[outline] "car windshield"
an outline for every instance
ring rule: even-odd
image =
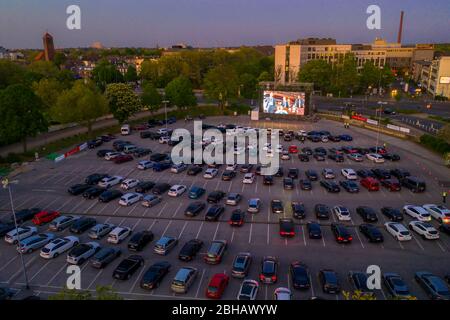
[[[274,273],[275,269],[275,263],[272,261],[265,261],[263,265],[262,272],[264,274],[270,274]]]

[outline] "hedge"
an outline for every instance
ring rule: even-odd
[[[438,153],[442,155],[446,155],[445,154],[450,152],[450,144],[448,143],[444,140],[440,138],[431,135],[425,134],[420,137],[420,143],[425,146]]]

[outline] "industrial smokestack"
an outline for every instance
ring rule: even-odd
[[[400,19],[400,23],[399,27],[397,43],[401,44],[402,40],[403,23],[404,15],[404,11],[401,11]]]

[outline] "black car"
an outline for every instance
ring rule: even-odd
[[[320,185],[325,188],[328,192],[333,193],[338,193],[340,192],[340,188],[338,184],[336,182],[332,181],[322,180],[321,182],[320,180]]]
[[[384,241],[384,239],[383,235],[379,229],[375,226],[371,224],[363,224],[359,226],[359,228],[360,232],[371,242],[376,243],[380,243]]]
[[[301,149],[302,153],[307,154],[309,156],[313,154],[313,150],[312,149],[308,147],[305,147]]]
[[[98,199],[100,202],[107,203],[113,200],[120,198],[123,194],[121,191],[112,189],[111,190],[107,190],[105,191],[101,194],[100,195]]]
[[[442,232],[448,234],[446,235],[450,235],[450,224],[440,224],[439,229]]]
[[[222,180],[225,181],[231,181],[235,176],[236,178],[236,172],[233,170],[225,170],[222,175]]]
[[[77,234],[81,234],[96,225],[97,223],[96,219],[88,217],[82,217],[74,222],[71,226],[69,230],[73,233]]]
[[[309,238],[314,239],[321,239],[322,237],[322,233],[321,228],[319,223],[315,222],[308,222],[307,225],[307,227]]]
[[[203,246],[203,241],[198,239],[192,239],[187,242],[184,245],[181,249],[179,253],[178,258],[183,261],[191,261],[197,254],[201,249]]]
[[[92,199],[98,197],[105,191],[106,191],[105,189],[97,186],[95,186],[88,189],[84,192],[83,193],[83,197],[88,199]]]
[[[103,149],[98,151],[97,151],[96,155],[98,156],[96,157],[103,158],[104,158],[107,153],[114,152],[114,150],[108,149]]]
[[[339,182],[340,186],[342,186],[347,192],[352,193],[358,193],[360,189],[357,183],[351,180],[345,180]]]
[[[330,141],[335,142],[339,142],[341,141],[341,137],[340,136],[330,135],[329,138]]]
[[[325,148],[321,147],[318,147],[314,149],[314,153],[317,154],[321,154],[319,155],[326,156],[327,154],[327,150]]]
[[[261,272],[259,276],[259,280],[264,283],[268,284],[272,284],[277,282],[278,278],[277,276],[278,270],[278,261],[273,257],[267,256],[269,257],[264,257],[261,263]]]
[[[330,209],[327,205],[321,204],[316,204],[315,209],[315,213],[317,218],[322,220],[323,219],[329,219],[330,217]]]
[[[191,202],[186,209],[184,215],[190,217],[194,217],[198,215],[199,213],[205,209],[206,205],[204,202],[200,201],[193,201],[195,202]]]
[[[356,171],[357,175],[362,178],[373,177],[371,178],[376,178],[373,172],[367,169],[361,169]]]
[[[376,168],[378,169],[373,169],[371,170],[375,177],[376,178],[380,180],[390,179],[391,177],[391,175],[389,171],[387,170]]]
[[[306,265],[298,261],[295,261],[290,264],[290,273],[292,281],[293,287],[293,288],[299,290],[306,290],[310,288],[310,277],[308,269]]]
[[[15,229],[15,224],[12,222],[1,222],[0,225],[0,237],[2,237],[6,235],[9,232],[14,229]]]
[[[105,267],[111,262],[121,255],[121,249],[113,247],[104,247],[97,252],[90,261],[92,267],[99,269],[101,269]]]
[[[162,161],[170,160],[170,156],[168,154],[160,153],[155,153],[150,156],[149,160],[153,162],[164,162]]]
[[[427,271],[420,271],[415,273],[415,279],[420,286],[424,289],[428,296],[432,300],[450,300],[450,291],[447,285],[443,279],[436,275]]]
[[[298,179],[299,175],[299,169],[295,168],[290,168],[288,171],[287,177],[288,176],[290,178],[294,179]]]
[[[153,187],[152,192],[153,194],[157,195],[161,195],[166,192],[171,188],[171,185],[167,183],[158,183]]]
[[[310,159],[309,158],[308,154],[304,153],[300,153],[299,152],[298,157],[301,162],[309,162]]]
[[[217,221],[222,213],[225,211],[224,207],[220,205],[212,205],[208,210],[205,216],[205,220],[208,221]]]
[[[403,279],[402,280],[401,276],[395,273],[386,273],[384,274],[383,275],[383,280],[385,285],[388,290],[388,292],[392,297],[397,298],[402,298],[409,297],[410,295],[410,291],[407,285]]]
[[[134,156],[139,158],[140,157],[146,156],[147,155],[151,153],[152,153],[151,149],[145,148],[136,148],[138,149],[134,150],[133,154]]]
[[[337,242],[340,243],[351,243],[353,239],[352,235],[349,231],[344,225],[336,223],[332,223],[331,225],[331,229],[334,235]]]
[[[274,176],[277,177],[283,177],[284,175],[284,168],[280,166]]]
[[[366,206],[360,206],[356,208],[356,213],[360,215],[362,218],[364,222],[377,222],[378,220],[377,214],[376,214],[375,210],[370,207]]]
[[[367,285],[368,281],[368,277],[367,273],[363,272],[355,271],[350,271],[348,275],[348,279],[351,284],[352,284],[354,291],[356,291],[360,292],[364,296],[373,296],[374,294],[373,290],[369,289]]]
[[[170,263],[166,261],[162,261],[154,264],[147,269],[142,278],[140,282],[140,287],[144,289],[150,290],[158,287],[161,282],[165,276],[169,271],[171,267]]]
[[[294,189],[294,182],[292,178],[286,177],[283,180],[283,188],[286,190],[290,190]]]
[[[217,190],[210,193],[209,194],[207,198],[208,203],[217,203],[226,196],[225,192],[224,192]]]
[[[233,211],[230,218],[229,223],[232,226],[242,226],[245,220],[245,212],[239,209]]]
[[[194,176],[195,176],[200,173],[201,173],[203,169],[199,166],[197,165],[192,165],[189,169],[188,168],[187,175]]]
[[[151,181],[143,181],[139,183],[138,184],[135,189],[136,192],[139,193],[145,193],[151,190],[155,185],[155,183]]]
[[[415,193],[424,192],[426,189],[426,183],[422,180],[416,177],[410,176],[407,177],[401,180],[401,185],[406,188],[410,190]]]
[[[87,145],[89,149],[93,149],[98,147],[102,145],[103,144],[103,140],[101,139],[93,139],[95,140],[91,140],[87,142]]]
[[[83,193],[87,190],[92,187],[91,185],[87,184],[77,184],[70,187],[69,187],[67,191],[72,195],[79,195]]]
[[[32,220],[37,213],[41,212],[41,209],[39,208],[33,208],[29,209],[25,209],[15,212],[16,220],[18,224],[21,224],[29,220]],[[14,217],[12,214],[9,221],[14,222]]]
[[[274,180],[273,176],[269,175],[265,175],[264,177],[263,175],[263,184],[266,185],[273,185],[274,181]]]
[[[279,220],[279,233],[281,237],[294,237],[295,235],[295,225],[293,220],[289,218],[284,218]]]
[[[336,162],[344,162],[344,158],[343,155],[335,153],[333,153],[328,155],[328,158],[335,161]]]
[[[314,153],[313,157],[318,161],[324,161],[326,160],[324,155],[320,153]]]
[[[390,207],[385,207],[381,208],[381,213],[391,220],[392,221],[396,222],[401,221],[403,221],[404,218],[402,213],[400,210]]]
[[[94,185],[99,184],[97,183],[104,178],[109,176],[106,174],[101,174],[95,173],[90,175],[85,178],[85,183],[90,185]]]
[[[146,245],[152,241],[154,237],[153,233],[150,231],[145,230],[147,231],[141,231],[134,234],[130,239],[128,243],[128,249],[134,251],[142,251]]]
[[[282,214],[284,211],[284,209],[283,204],[281,200],[272,200],[271,203],[271,209],[272,213],[278,214]]]
[[[310,180],[308,179],[300,179],[299,184],[301,189],[304,190],[312,190],[312,184]]]
[[[393,162],[395,161],[399,161],[401,159],[399,155],[398,154],[386,153],[381,155],[383,156],[382,157],[387,160],[393,161]]]
[[[322,288],[325,293],[332,294],[338,294],[340,291],[340,286],[338,276],[336,272],[332,270],[329,269],[319,270],[319,279],[322,286]]]
[[[393,169],[390,171],[391,175],[392,175],[397,178],[397,179],[401,181],[403,179],[410,176],[411,175],[410,172],[404,169]]]
[[[142,256],[138,255],[132,255],[122,261],[115,269],[113,272],[113,277],[116,279],[123,280],[127,280],[131,278],[131,277],[138,269],[144,265],[144,259]]]
[[[306,177],[311,181],[317,181],[319,177],[317,172],[314,170],[306,170],[305,173]]]
[[[295,218],[300,219],[304,219],[306,215],[305,212],[305,208],[303,203],[295,201],[294,200],[291,204],[292,211],[294,219]]]
[[[252,171],[253,165],[254,164],[243,164],[240,169],[240,172],[243,173],[248,173]]]

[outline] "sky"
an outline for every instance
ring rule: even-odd
[[[400,10],[405,10],[405,20],[403,36],[403,43],[450,42],[450,0],[233,0],[19,0],[0,0],[0,46],[12,49],[25,48],[42,48],[42,34],[47,31],[53,35],[56,48],[79,47],[88,47],[95,41],[100,41],[105,47],[165,47],[180,43],[185,43],[197,47],[216,47],[250,45],[272,45],[307,37],[329,37],[337,39],[338,43],[370,43],[377,37],[382,37],[389,41],[396,41],[399,22]],[[66,26],[66,8],[70,5],[78,5],[81,10],[81,30],[68,30]],[[381,30],[369,30],[366,26],[366,21],[369,16],[366,12],[369,5],[378,5],[381,9]]]

